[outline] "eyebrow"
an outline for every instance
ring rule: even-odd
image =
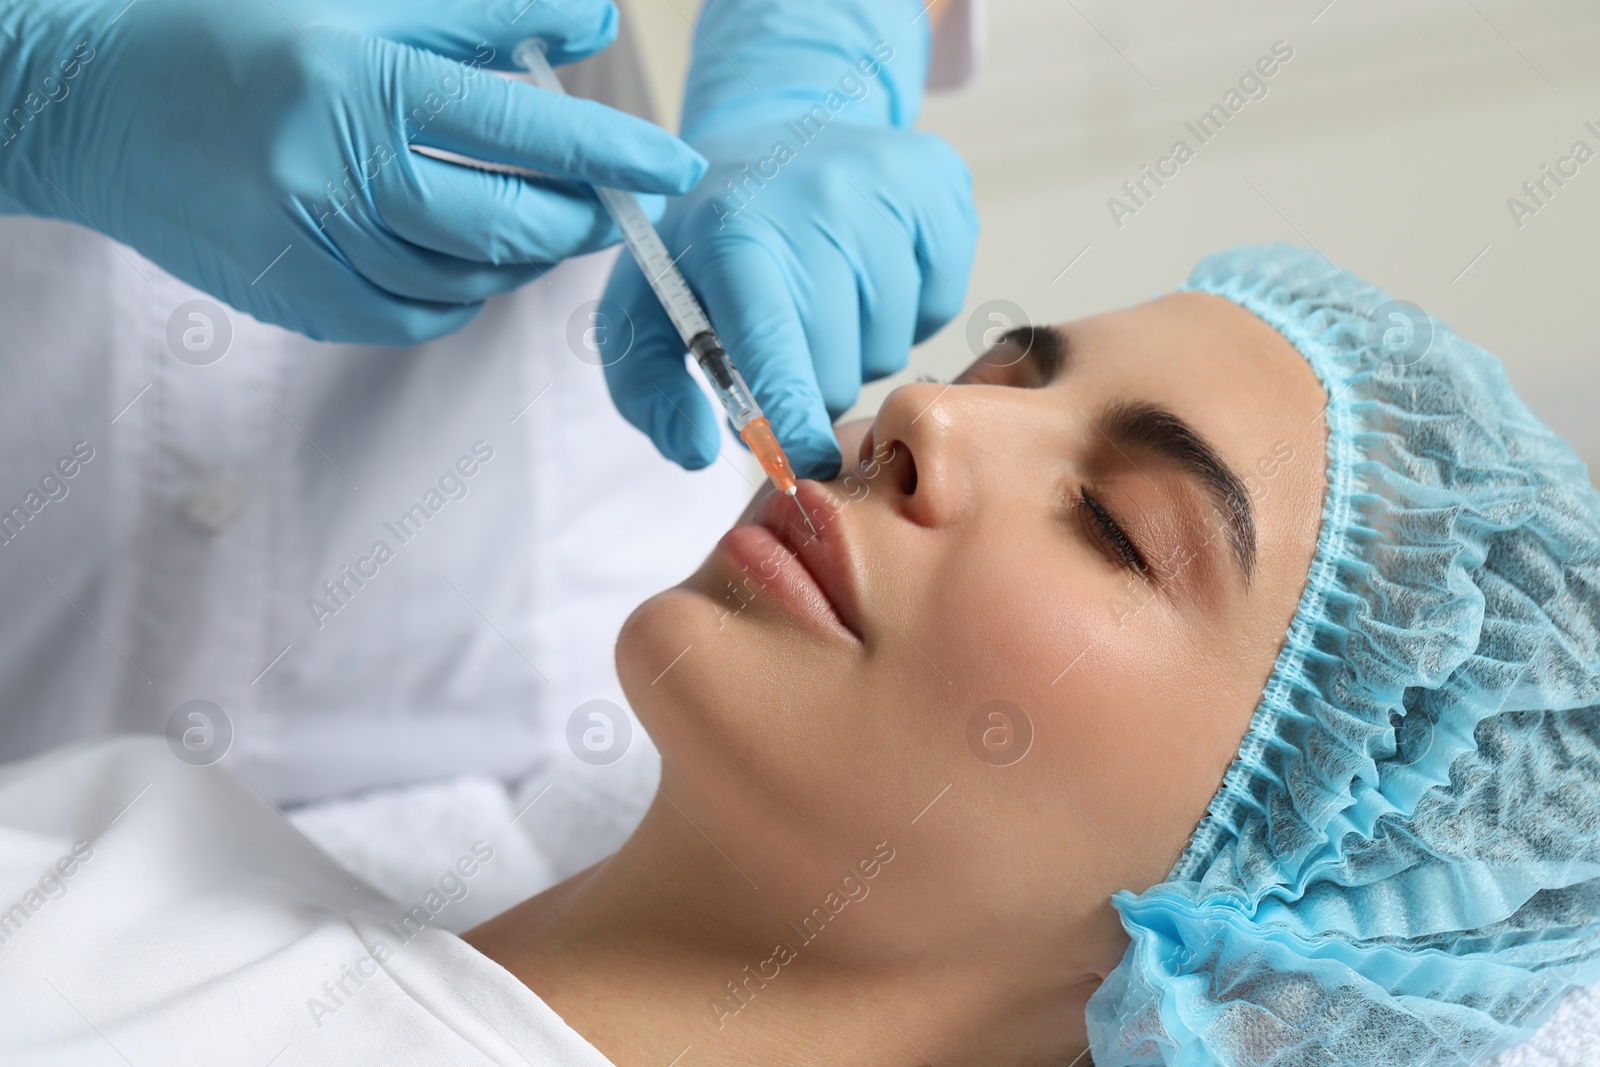
[[[1029,359],[1044,382],[1053,381],[1067,358],[1069,340],[1065,333],[1054,327],[1044,326],[1023,325],[1008,330],[1000,339],[999,343],[1014,345],[1022,350],[1023,358]]]
[[[1257,557],[1257,533],[1250,497],[1241,479],[1191,424],[1166,408],[1145,402],[1114,402],[1102,415],[1097,427],[1119,448],[1142,449],[1158,454],[1201,483],[1219,513],[1225,517],[1231,547],[1247,583],[1253,575]],[[1051,384],[1070,362],[1070,336],[1058,326],[1021,325],[1006,332],[999,341],[1020,347],[1044,382]]]

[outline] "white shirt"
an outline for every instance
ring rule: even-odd
[[[0,769],[0,1062],[21,1067],[160,1064],[166,1067],[357,1065],[517,1065],[521,1067],[609,1067],[610,1062],[510,973],[440,926],[499,858],[494,843],[477,840],[438,876],[444,890],[419,898],[409,910],[343,875],[256,792],[220,766],[192,767],[178,760],[159,737],[90,742]]]

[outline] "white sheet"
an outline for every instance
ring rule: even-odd
[[[1600,1062],[1600,987],[1575,989],[1567,995],[1552,1015],[1530,1041],[1486,1061],[1484,1067],[1591,1067]]]
[[[441,927],[458,919],[478,887],[491,885],[495,864],[519,855],[508,822],[491,843],[479,838],[431,872],[432,895],[422,892],[406,910],[337,868],[250,788],[220,767],[194,768],[175,759],[163,740],[145,737],[93,742],[0,769],[0,1046],[0,1062],[9,1065],[172,1065],[449,1064],[608,1067],[609,1062],[514,977]],[[414,814],[451,795],[439,790],[412,798]],[[415,849],[419,861],[438,862],[437,841]]]
[[[502,784],[484,777],[463,777],[447,781],[379,791],[352,799],[309,806],[288,813],[291,823],[344,868],[396,901],[419,901],[445,871],[477,841],[490,842],[496,854],[491,862],[482,865],[472,880],[469,894],[436,917],[435,925],[459,934],[557,882],[550,862],[522,826],[535,824],[547,811],[537,803],[519,816]]]

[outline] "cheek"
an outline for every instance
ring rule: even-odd
[[[1254,702],[1224,688],[1204,683],[1206,658],[1164,612],[1153,609],[1133,615],[1101,632],[1084,656],[1053,686],[1049,714],[1039,733],[1040,760],[1085,817],[1151,882],[1163,879],[1206,810],[1243,737]]]
[[[923,655],[908,649],[902,677],[911,682],[932,673],[931,660],[944,675],[923,712],[942,719],[957,757],[970,742],[963,725],[990,700],[1010,700],[1031,719],[1034,747],[1017,778],[1036,779],[1037,802],[1047,809],[1063,792],[1095,832],[1092,843],[1115,842],[1105,857],[1128,886],[1138,884],[1129,862],[1151,883],[1164,877],[1208,805],[1247,725],[1250,703],[1222,687],[1206,684],[1206,655],[1185,633],[1180,617],[1144,585],[1059,545],[1022,544],[1013,533],[987,542],[1007,545],[1004,553],[965,552],[925,582],[926,598],[904,625]]]
[[[913,625],[924,635],[929,658],[938,663],[957,693],[980,701],[997,698],[1048,704],[1053,682],[1114,621],[1113,586],[1057,550],[1056,558],[1013,541],[1003,554],[962,553],[927,585],[928,602],[919,608]]]

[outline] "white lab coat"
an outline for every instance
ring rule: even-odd
[[[637,782],[654,779],[654,751],[638,729],[623,763],[595,768],[572,757],[565,739],[569,715],[588,699],[623,700],[612,671],[611,642],[628,609],[693,568],[761,480],[743,452],[725,441],[722,461],[693,475],[670,465],[613,410],[599,368],[574,356],[567,340],[573,309],[601,293],[615,250],[563,264],[543,280],[495,300],[461,333],[407,350],[316,343],[227,309],[231,343],[222,359],[202,365],[179,358],[171,339],[195,324],[179,306],[205,296],[92,230],[58,221],[0,216],[0,520],[0,606],[0,762],[106,732],[162,732],[177,707],[195,699],[215,703],[233,734],[228,765],[280,805],[466,772],[509,777],[539,769]],[[568,84],[630,111],[649,111],[626,37]],[[951,17],[935,82],[959,80],[971,60],[969,13]]]

